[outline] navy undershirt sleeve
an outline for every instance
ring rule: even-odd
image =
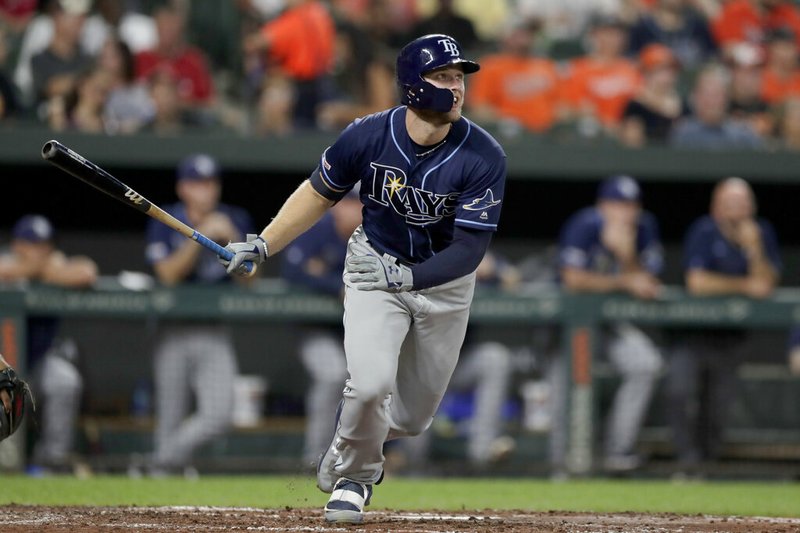
[[[468,229],[457,225],[454,230],[453,240],[451,244],[440,252],[427,260],[412,267],[413,279],[413,291],[440,285],[466,275],[476,270],[487,250],[494,232],[489,231]]]

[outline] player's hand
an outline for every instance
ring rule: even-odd
[[[409,291],[413,286],[413,277],[411,269],[384,257],[378,257],[374,255],[365,255],[361,256],[351,255],[345,262],[345,282],[359,290],[381,290],[389,292],[398,292]]]
[[[246,236],[246,242],[238,242],[230,243],[224,248],[233,254],[233,256],[230,261],[218,256],[218,260],[226,267],[229,274],[235,274],[245,276],[252,276],[256,271],[258,265],[266,261],[268,254],[268,246],[266,242],[260,235],[252,234]],[[243,264],[247,261],[252,262],[253,267],[249,273]]]
[[[767,297],[773,292],[773,284],[769,281],[756,276],[749,276],[744,282],[744,293],[751,298],[762,299]]]
[[[662,287],[658,279],[651,274],[646,272],[634,272],[621,274],[621,281],[624,289],[636,298],[653,299],[659,295]]]
[[[238,238],[241,234],[231,220],[226,214],[219,212],[212,212],[204,218],[202,222],[197,225],[196,229],[201,233],[205,235],[212,240],[216,242],[223,243]]]

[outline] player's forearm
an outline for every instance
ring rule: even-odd
[[[564,268],[561,272],[564,287],[568,290],[574,292],[583,292],[604,293],[617,291],[623,289],[622,279],[616,275],[600,274],[576,268]]]
[[[285,202],[274,219],[260,234],[267,243],[270,255],[274,255],[285,247],[296,238],[314,225],[333,204],[331,200],[325,198],[315,191],[307,179],[295,190]]]
[[[203,248],[195,242],[187,240],[176,250],[166,258],[154,264],[154,270],[159,282],[165,285],[176,285],[185,279],[191,273]]]
[[[7,363],[7,362],[3,357],[1,353],[0,356],[0,371],[11,366]]]
[[[746,287],[747,277],[721,274],[697,269],[688,272],[686,276],[686,284],[688,292],[694,295],[701,296],[710,296],[732,294],[746,294]]]

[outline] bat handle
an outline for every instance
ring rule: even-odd
[[[233,257],[233,253],[221,246],[204,235],[195,230],[193,233],[191,238],[203,246],[211,250],[224,259],[230,261]],[[242,263],[247,273],[252,272],[254,265],[249,261]]]

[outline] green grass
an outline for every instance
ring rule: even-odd
[[[408,479],[393,478],[376,488],[373,504],[376,509],[411,510],[439,509],[448,510],[502,509],[614,512],[628,511],[726,515],[800,517],[800,483],[708,482],[683,484],[660,481],[581,480],[555,483],[539,479]],[[84,480],[68,477],[35,478],[12,476],[3,478],[4,489],[0,495],[0,504],[79,505],[121,505],[154,506],[168,505],[257,507],[266,508],[297,507],[316,507],[324,505],[327,497],[315,489],[313,478],[280,476],[256,477],[206,476],[197,481],[186,481],[182,479],[134,480],[117,476],[100,476]]]

